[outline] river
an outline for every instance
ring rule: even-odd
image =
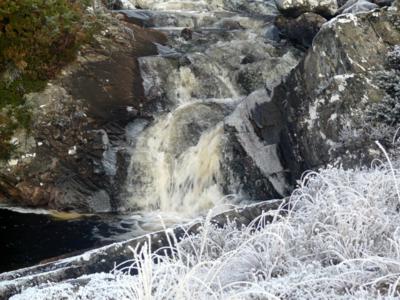
[[[254,199],[255,190],[260,189],[252,180],[257,172],[266,177],[273,175],[268,183],[269,195],[285,195],[286,178],[274,175],[284,172],[274,148],[269,149],[259,141],[246,119],[256,105],[266,100],[267,94],[298,61],[300,56],[298,51],[285,41],[281,41],[273,24],[273,17],[278,13],[272,1],[173,1],[141,0],[139,10],[124,0],[126,8],[119,13],[167,34],[169,38],[168,45],[157,45],[159,55],[138,58],[146,98],[155,103],[154,121],[135,119],[126,128],[126,139],[129,143],[130,161],[123,199],[119,211],[130,212],[123,214],[80,215],[37,210],[11,209],[0,209],[0,232],[2,240],[0,272],[35,264],[47,259],[141,235],[175,223],[185,222],[203,214],[213,207],[222,207],[226,204],[239,203],[243,199],[266,200],[262,198]],[[238,142],[248,155],[256,156],[260,148],[265,152],[264,157],[249,164],[250,159],[237,154]],[[105,161],[110,163],[111,174],[115,154],[110,150],[104,154]],[[231,137],[232,129],[238,133],[235,142]],[[160,222],[159,214],[164,221]]]

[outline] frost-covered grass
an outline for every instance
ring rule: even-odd
[[[398,299],[400,295],[400,199],[398,193],[400,182],[400,169],[375,164],[372,168],[355,171],[332,168],[309,173],[303,179],[297,190],[291,195],[291,209],[283,216],[279,210],[267,212],[246,228],[238,228],[232,223],[221,229],[205,221],[201,234],[186,237],[174,247],[167,247],[175,253],[171,256],[165,256],[160,252],[154,253],[147,247],[137,250],[133,249],[134,261],[130,268],[109,274],[97,274],[81,279],[90,281],[84,286],[77,287],[72,284],[49,285],[30,289],[12,299],[155,299],[350,299]],[[138,276],[127,275],[132,270],[137,270]],[[271,216],[274,220],[266,225]]]

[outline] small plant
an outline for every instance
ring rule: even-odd
[[[376,82],[379,87],[384,90],[386,94],[380,102],[371,105],[367,112],[367,117],[371,123],[383,123],[387,125],[397,127],[400,123],[400,46],[398,45],[393,48],[393,50],[388,52],[387,59],[389,70],[380,72],[377,75]]]
[[[74,59],[81,44],[87,41],[90,35],[90,29],[87,25],[91,17],[86,14],[87,1],[63,0],[0,0],[0,160],[8,159],[13,148],[9,141],[15,130],[22,128],[28,129],[30,124],[29,109],[25,104],[24,95],[28,93],[41,91],[45,86],[47,80],[53,78],[61,68]]]
[[[365,110],[359,112],[358,117],[354,116],[349,124],[343,127],[340,133],[340,141],[345,148],[353,146],[360,146],[370,144],[377,140],[381,141],[390,152],[398,135],[397,130],[400,126],[400,46],[395,46],[392,51],[389,51],[387,57],[387,70],[377,72],[374,82],[377,86],[385,92],[385,94],[380,101],[370,103]]]
[[[371,122],[377,122],[386,124],[392,126],[396,126],[400,124],[400,71],[396,70],[392,70],[388,71],[385,71],[378,74],[377,81],[378,85],[387,93],[380,102],[373,104],[367,112],[368,113],[368,117]]]
[[[395,45],[397,46],[394,46],[393,50],[388,53],[388,61],[391,68],[395,69],[400,70],[400,45]]]

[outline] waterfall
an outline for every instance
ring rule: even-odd
[[[223,196],[220,171],[222,144],[224,136],[223,120],[234,108],[240,98],[236,88],[229,79],[228,72],[219,65],[203,58],[196,60],[197,68],[206,68],[212,71],[214,77],[210,76],[216,88],[212,91],[202,86],[192,67],[182,66],[173,70],[168,70],[173,64],[170,58],[157,57],[140,58],[145,89],[148,97],[155,95],[155,99],[163,95],[171,110],[169,113],[161,112],[153,123],[141,132],[135,139],[128,173],[127,188],[127,207],[140,209],[145,211],[158,210],[162,212],[179,213],[186,216],[194,216],[215,206],[221,204]],[[226,98],[209,98],[213,93],[216,97],[222,95]],[[169,72],[165,73],[166,68]]]
[[[181,145],[174,144],[179,141],[173,136],[177,134],[174,124],[174,116],[172,114],[160,119],[157,123],[146,130],[140,137],[131,162],[130,171],[131,181],[128,188],[131,195],[129,201],[142,209],[158,209],[165,212],[184,212],[188,214],[194,214],[199,211],[208,209],[217,204],[223,196],[218,183],[220,176],[220,147],[223,134],[223,127],[221,123],[202,134],[196,144],[185,149],[180,154],[177,148]]]
[[[215,99],[207,101],[192,100],[188,103],[180,104],[170,113],[159,116],[158,120],[142,131],[135,141],[130,164],[127,184],[128,198],[127,205],[142,210],[159,210],[163,212],[180,212],[187,216],[194,216],[199,212],[204,211],[222,203],[223,194],[221,184],[221,154],[224,135],[224,127],[222,121],[227,113],[231,111],[237,101],[230,98],[228,99]]]
[[[215,206],[222,204],[226,191],[226,183],[239,188],[242,184],[225,172],[221,165],[225,163],[227,139],[225,123],[240,102],[245,100],[248,93],[260,89],[281,78],[297,61],[291,51],[275,48],[264,36],[270,25],[263,18],[259,18],[260,14],[271,16],[276,12],[272,1],[216,0],[198,1],[130,0],[132,4],[142,8],[140,16],[145,15],[157,29],[162,31],[169,36],[168,46],[157,45],[160,55],[139,58],[139,62],[145,95],[156,109],[155,120],[149,124],[141,122],[129,124],[127,131],[135,135],[128,138],[133,146],[126,184],[126,199],[125,208],[150,212],[154,211],[174,213],[178,213],[183,216],[194,216]],[[254,132],[247,130],[238,141],[249,140],[245,149],[267,149],[261,145],[255,148],[247,145],[259,139]],[[192,31],[190,38],[186,40],[179,35],[183,24],[188,24]],[[274,164],[260,169],[271,175],[272,171],[281,169],[273,168]],[[252,166],[238,167],[252,173]],[[257,160],[269,165],[269,161]],[[239,123],[235,128],[242,128]],[[251,14],[258,16],[252,19]],[[251,134],[251,139],[245,136]],[[261,157],[262,153],[255,153]],[[277,158],[271,155],[267,157]]]

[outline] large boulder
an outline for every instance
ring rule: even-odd
[[[326,17],[333,16],[338,8],[337,0],[275,0],[278,10],[282,12],[285,15],[293,17],[297,17],[304,13],[308,12],[312,12],[320,14]]]
[[[127,9],[131,9],[132,6],[138,7],[145,9],[169,11],[173,10],[190,11],[203,11],[210,10],[208,11],[219,10],[246,12],[255,15],[268,15],[276,13],[276,8],[271,2],[267,1],[230,0],[216,0],[194,1],[159,0],[121,0],[115,1],[114,2],[121,3],[123,8]]]
[[[355,167],[369,162],[379,153],[373,142],[378,135],[376,131],[385,128],[383,124],[371,122],[369,116],[375,104],[387,97],[384,85],[379,84],[379,78],[387,67],[387,56],[395,44],[400,44],[400,18],[398,10],[394,6],[377,11],[356,15],[342,15],[326,23],[315,38],[312,46],[303,60],[273,92],[272,102],[280,108],[284,123],[279,134],[280,138],[281,159],[292,171],[293,178],[299,177],[303,171],[331,164],[341,164],[346,167]],[[254,129],[267,145],[277,143],[268,140],[271,130],[266,116],[270,115],[271,100],[267,99],[254,110],[252,117]],[[380,140],[385,136],[382,130]]]
[[[137,56],[158,54],[158,50],[154,42],[165,43],[166,39],[163,34],[118,21],[114,18],[108,18],[107,29],[96,34],[92,43],[82,48],[76,62],[64,69],[58,78],[48,83],[45,91],[25,96],[33,111],[33,122],[30,132],[19,132],[13,139],[19,150],[11,160],[0,167],[0,201],[11,199],[18,201],[23,205],[38,206],[65,210],[72,209],[91,212],[99,212],[110,211],[118,208],[118,196],[126,174],[125,126],[133,119],[140,117],[151,117],[151,109],[144,96]]]
[[[369,1],[365,0],[349,0],[342,6],[337,10],[337,14],[343,14],[350,13],[354,14],[371,11],[379,7],[378,5]],[[383,4],[382,1],[381,4]]]
[[[274,6],[272,1],[259,1],[237,0],[205,0],[208,2],[211,9],[221,9],[235,11],[245,12],[249,13],[253,15],[270,15],[276,13],[276,7]]]
[[[271,102],[265,99],[271,99],[266,88],[255,91],[242,101],[232,114],[225,121],[225,143],[224,145],[222,171],[224,175],[226,193],[241,194],[246,199],[260,200],[288,196],[292,190],[290,170],[281,158],[280,139],[280,134],[283,126],[282,117],[278,106]],[[261,139],[254,125],[254,114],[258,114],[260,104],[268,106],[268,113],[257,116],[263,120],[269,132]]]
[[[295,43],[303,47],[308,48],[310,47],[314,38],[319,31],[322,26],[327,20],[323,17],[317,14],[313,13],[305,13],[300,16],[296,18],[287,18],[281,15],[275,19],[275,24],[280,31],[281,35]]]

